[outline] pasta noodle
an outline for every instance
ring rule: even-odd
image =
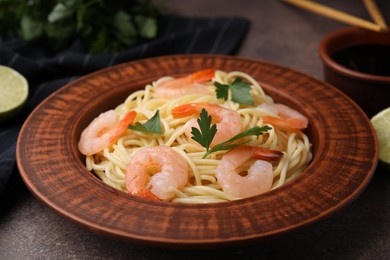
[[[156,98],[155,94],[156,86],[162,82],[170,81],[171,77],[164,77],[148,85],[142,90],[137,91],[128,96],[126,100],[115,108],[115,114],[121,118],[129,111],[137,111],[136,121],[142,124],[154,116],[157,110],[159,111],[163,134],[147,133],[131,130],[127,130],[113,143],[102,151],[85,157],[87,169],[93,172],[105,183],[117,189],[127,192],[125,181],[128,164],[133,155],[143,147],[166,146],[173,148],[188,164],[188,181],[183,189],[171,187],[170,191],[175,195],[168,201],[183,203],[209,203],[229,201],[239,199],[240,197],[229,195],[223,191],[216,175],[216,171],[221,159],[228,151],[219,151],[212,153],[206,158],[202,158],[207,150],[186,135],[184,125],[189,118],[174,118],[171,111],[176,107],[190,103],[211,103],[235,111],[241,116],[242,130],[246,130],[252,127],[265,125],[262,118],[273,113],[257,106],[264,103],[269,104],[274,103],[271,97],[267,95],[254,78],[244,72],[226,72],[217,70],[212,81],[203,83],[213,87],[213,81],[228,84],[239,78],[250,84],[254,105],[244,105],[228,100],[218,99],[214,92],[209,95],[201,94],[190,94],[171,99]],[[249,137],[250,141],[245,145],[263,147],[284,152],[283,156],[279,161],[272,164],[273,176],[272,189],[279,187],[299,175],[312,159],[311,146],[309,139],[302,131],[288,131],[269,125],[273,128],[263,135]]]

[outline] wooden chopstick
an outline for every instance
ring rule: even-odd
[[[305,0],[281,0],[287,3],[291,4],[324,16],[332,19],[352,25],[375,31],[382,31],[383,29],[381,26],[351,15],[329,7],[324,5],[319,4],[311,1]]]
[[[365,5],[367,10],[372,18],[376,23],[377,24],[384,29],[387,29],[387,26],[385,21],[374,0],[363,0],[364,5]]]

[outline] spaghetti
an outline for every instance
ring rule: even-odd
[[[159,110],[160,122],[163,130],[162,134],[138,131],[127,129],[113,142],[101,151],[86,156],[86,163],[87,169],[93,172],[105,183],[117,189],[127,192],[126,183],[126,173],[129,167],[129,163],[136,153],[146,147],[157,147],[164,146],[172,148],[180,158],[184,160],[188,167],[188,177],[183,188],[167,187],[172,196],[167,201],[186,203],[208,203],[229,201],[246,197],[228,194],[218,181],[216,172],[224,155],[230,151],[226,150],[217,151],[203,158],[206,149],[186,134],[185,124],[191,118],[198,117],[194,115],[180,118],[173,118],[172,111],[176,108],[186,104],[213,104],[229,110],[235,111],[241,119],[241,131],[257,126],[268,125],[272,128],[262,135],[250,136],[245,146],[266,148],[283,152],[282,158],[276,162],[272,162],[272,183],[270,189],[274,189],[297,177],[308,165],[312,157],[310,140],[301,130],[284,128],[267,121],[263,118],[280,118],[285,121],[289,120],[279,111],[260,106],[263,104],[274,104],[272,98],[268,96],[254,78],[244,72],[227,72],[216,70],[211,80],[195,84],[201,85],[205,90],[200,93],[188,93],[182,92],[179,97],[171,98],[161,98],[156,96],[156,89],[173,81],[171,77],[164,77],[148,85],[142,90],[137,91],[128,96],[124,103],[120,104],[114,109],[116,117],[122,118],[130,111],[136,111],[136,116],[134,121],[142,124],[150,120]],[[253,99],[253,105],[240,104],[229,99],[216,98],[214,83],[230,84],[238,77],[250,85],[250,93]],[[150,170],[150,174],[155,174],[157,170]],[[246,168],[239,171],[245,172]],[[148,183],[146,188],[150,188]]]

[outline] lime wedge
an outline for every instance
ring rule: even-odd
[[[23,106],[26,102],[28,95],[28,85],[27,81],[21,74],[9,67],[0,65],[0,122],[4,122],[8,120],[17,114],[21,110]]]
[[[390,169],[390,107],[389,107],[376,114],[373,118],[372,116],[371,122],[375,130],[377,137],[378,140],[379,156],[380,161],[383,163],[386,169]]]

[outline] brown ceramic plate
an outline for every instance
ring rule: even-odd
[[[36,197],[48,207],[68,219],[96,232],[110,235],[135,242],[151,245],[181,247],[212,247],[231,244],[238,244],[276,236],[308,225],[328,217],[356,199],[370,181],[377,163],[377,146],[374,133],[368,119],[359,107],[340,91],[325,83],[298,72],[269,63],[227,56],[191,55],[161,57],[136,61],[105,69],[79,79],[63,87],[40,104],[26,121],[20,133],[17,148],[18,167],[25,183]],[[183,75],[205,68],[217,68],[227,71],[238,70],[247,72],[261,83],[266,91],[276,101],[297,108],[311,120],[306,132],[313,143],[314,158],[309,166],[299,177],[282,187],[261,195],[233,202],[204,205],[179,204],[151,201],[129,195],[106,185],[85,169],[83,156],[78,152],[77,143],[82,129],[98,114],[123,102],[130,93],[163,76],[170,75],[174,76]]]

